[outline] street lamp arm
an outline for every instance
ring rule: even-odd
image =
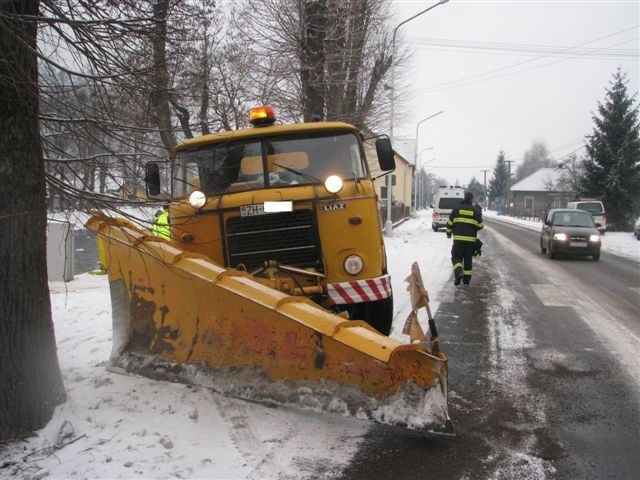
[[[416,129],[417,132],[418,127],[424,122],[434,117],[443,113],[445,112],[442,110],[425,118],[418,122]],[[417,135],[416,136],[417,138]]]
[[[443,113],[444,111],[442,110],[425,118],[419,121],[416,126],[416,131],[414,152],[414,157],[415,157],[417,153],[418,147],[418,138],[419,128],[421,124],[430,119],[434,117]],[[415,162],[415,158],[414,158],[414,162]]]
[[[448,2],[450,0],[440,0],[440,1],[421,11],[409,18],[399,23],[394,29],[392,35],[391,58],[391,76],[390,95],[391,99],[390,112],[390,118],[389,137],[393,143],[393,119],[394,111],[395,85],[395,60],[396,56],[395,47],[397,31],[403,25],[438,6]]]
[[[421,15],[442,4],[446,3],[450,0],[440,0],[439,2],[423,10],[411,17],[403,21],[397,25],[394,29],[392,39],[392,43],[394,46],[395,42],[395,39],[397,31],[401,26]],[[392,54],[394,53],[392,50]]]
[[[390,100],[390,115],[389,136],[393,144],[393,133],[394,105],[395,97],[395,68],[396,58],[395,45],[397,30],[403,25],[421,15],[440,5],[448,2],[450,0],[440,0],[435,4],[423,10],[411,17],[401,22],[394,28],[392,36],[391,59],[391,77]],[[385,225],[385,235],[392,236],[393,225],[391,218],[392,196],[392,183],[389,174],[386,178],[387,182],[387,219]]]

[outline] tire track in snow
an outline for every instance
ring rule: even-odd
[[[212,392],[212,398],[224,421],[230,425],[229,432],[233,442],[241,456],[246,459],[250,472],[246,478],[258,480],[266,478],[276,478],[283,480],[330,478],[337,476],[353,457],[369,428],[366,422],[334,415],[282,406],[274,407],[228,397]]]

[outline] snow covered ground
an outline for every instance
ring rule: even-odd
[[[111,350],[111,307],[106,276],[82,274],[69,283],[51,282],[50,288],[59,359],[68,396],[67,402],[58,407],[50,423],[28,440],[8,444],[0,454],[0,477],[29,479],[150,478],[300,479],[337,476],[353,456],[369,427],[362,421],[282,407],[274,408],[222,396],[208,390],[112,373],[104,369]],[[404,281],[414,261],[418,261],[434,312],[438,307],[438,293],[451,276],[449,258],[450,242],[443,233],[435,234],[431,231],[431,213],[430,209],[398,226],[386,245],[394,289],[395,313],[392,337],[404,342],[408,340],[400,331],[411,309]],[[603,251],[640,259],[640,244],[631,233],[608,232],[603,238]],[[501,217],[496,218],[540,231],[540,223]]]

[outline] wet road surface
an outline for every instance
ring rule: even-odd
[[[640,276],[617,270],[615,265],[591,260],[552,261],[540,255],[537,234],[485,222],[487,226],[481,237],[485,244],[482,257],[474,259],[474,276],[470,287],[447,285],[436,294],[440,304],[436,317],[442,348],[449,359],[449,405],[455,436],[426,436],[374,426],[360,452],[341,478],[413,479],[420,478],[462,479],[584,479],[637,478],[640,462],[637,452],[640,441],[640,379],[636,374],[639,328],[638,322],[624,313],[638,301]],[[599,284],[613,281],[616,271],[630,291],[613,295],[591,295],[590,279],[597,278]]]

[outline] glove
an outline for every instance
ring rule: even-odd
[[[482,243],[479,239],[476,239],[474,243],[474,251],[473,255],[476,256],[481,256],[481,249],[483,244]]]
[[[452,235],[451,232],[447,232],[446,234],[448,239],[450,239]]]

